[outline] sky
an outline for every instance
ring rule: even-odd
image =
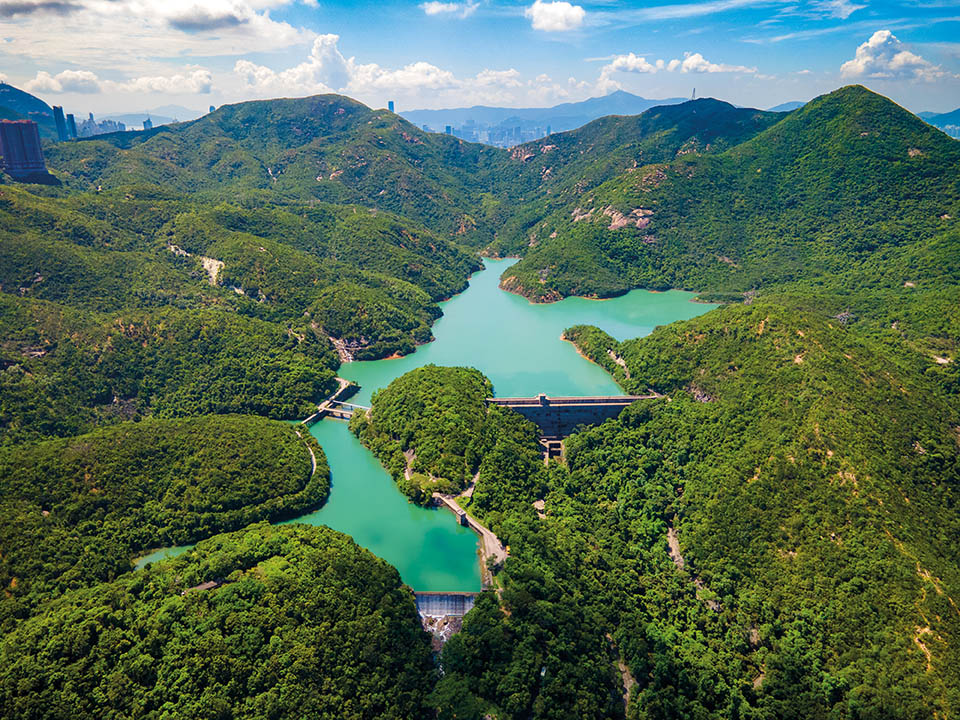
[[[621,89],[650,98],[712,96],[740,105],[766,108],[791,100],[804,101],[847,84],[861,83],[914,111],[944,112],[960,107],[960,1],[930,0],[708,0],[704,2],[642,2],[525,0],[404,1],[393,0],[0,0],[0,78],[79,115],[143,111],[172,104],[198,110],[244,100],[338,92],[379,108],[394,100],[397,110],[489,105],[533,108],[586,99]]]

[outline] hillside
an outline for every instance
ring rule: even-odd
[[[435,675],[427,637],[421,630],[411,594],[402,586],[396,571],[345,536],[323,527],[254,525],[243,531],[205,541],[185,556],[63,597],[0,641],[0,718],[60,718],[65,708],[77,720],[160,716],[174,718],[223,717],[246,719],[274,717],[353,718],[363,719],[427,717],[426,698]]]
[[[216,533],[239,529],[254,521],[287,519],[320,506],[328,497],[329,473],[322,451],[308,435],[302,438],[289,426],[260,418],[239,416],[209,416],[178,420],[148,420],[129,422],[75,437],[0,449],[0,506],[7,521],[0,526],[0,583],[7,590],[0,602],[0,627],[5,631],[40,604],[68,591],[112,579],[130,571],[133,554],[160,546],[193,542]]]
[[[526,201],[498,234],[497,240],[490,248],[491,252],[504,255],[522,253],[536,236],[537,223],[553,211],[575,201],[608,179],[653,163],[668,163],[681,156],[719,153],[752,137],[780,120],[780,114],[736,107],[722,101],[706,98],[674,105],[655,107],[635,116],[613,116],[601,118],[573,131],[551,135],[539,141],[518,146],[510,151],[511,164],[504,170],[518,176],[518,192],[522,190]]]
[[[52,108],[43,101],[35,96],[6,83],[0,82],[0,119],[29,119],[38,123],[41,138],[54,140],[58,138]]]
[[[638,402],[616,419],[567,438],[564,463],[524,471],[526,486],[514,474],[536,450],[536,440],[495,426],[488,431],[494,443],[480,456],[496,465],[481,473],[470,507],[511,549],[498,594],[486,594],[442,652],[444,674],[433,697],[450,717],[622,717],[621,693],[628,718],[729,717],[733,714],[758,718],[953,717],[960,695],[957,676],[960,586],[955,560],[960,550],[960,521],[955,496],[960,486],[960,411],[930,371],[937,366],[896,337],[874,338],[869,326],[845,326],[810,299],[775,298],[729,307],[658,330],[647,338],[619,343],[597,329],[575,328],[567,333],[588,357],[616,370],[626,392],[659,390],[665,399]],[[436,446],[468,463],[481,436],[474,426],[420,418],[415,393],[421,382],[411,374],[374,399],[373,424],[409,441],[407,448],[428,457]],[[459,369],[426,368],[435,397],[469,406],[483,394],[463,383]],[[446,430],[439,442],[428,434],[434,421]]]
[[[324,95],[305,98],[258,101],[225,106],[195,121],[55,146],[48,155],[48,165],[62,179],[80,188],[113,188],[142,182],[217,199],[245,198],[282,204],[320,202],[358,203],[404,215],[442,233],[473,245],[489,242],[494,226],[481,208],[480,198],[491,164],[501,151],[463,142],[450,136],[425,133],[391,112],[373,110],[344,96]]]
[[[541,300],[573,294],[608,296],[635,287],[676,287],[741,293],[803,278],[809,279],[863,263],[885,249],[902,247],[953,227],[960,215],[960,190],[956,168],[960,158],[960,145],[887,99],[853,85],[815,99],[752,138],[718,155],[687,155],[670,162],[629,169],[581,195],[535,225],[529,236],[530,251],[504,276],[504,287]]]

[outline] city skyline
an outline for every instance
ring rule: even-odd
[[[338,92],[379,108],[394,100],[398,111],[469,106],[543,107],[601,96],[619,88],[649,98],[689,96],[692,91],[743,105],[766,107],[793,100],[805,100],[845,84],[862,83],[913,110],[948,111],[960,103],[960,4],[930,0],[923,2],[716,0],[701,3],[525,2],[317,2],[313,0],[217,0],[200,4],[179,0],[152,7],[133,0],[78,0],[62,3],[0,0],[0,78],[53,104],[100,115],[171,104],[195,108],[259,98]],[[118,46],[125,53],[122,68],[117,64]]]

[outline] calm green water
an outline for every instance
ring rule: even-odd
[[[646,335],[659,325],[700,315],[715,306],[690,302],[693,294],[674,291],[659,294],[636,290],[622,297],[601,301],[572,298],[548,305],[538,305],[498,289],[499,275],[516,260],[485,261],[486,270],[474,275],[467,291],[443,304],[444,315],[434,326],[435,341],[402,358],[345,364],[339,374],[362,386],[352,401],[367,405],[373,392],[411,369],[427,364],[475,366],[491,379],[499,396],[622,394],[621,390],[604,370],[579,356],[571,344],[559,339],[563,329],[576,324],[595,324],[620,340]],[[292,521],[327,526],[352,536],[354,540],[397,568],[404,582],[418,591],[474,591],[480,588],[476,535],[456,524],[449,511],[417,507],[409,503],[374,457],[351,435],[343,421],[325,420],[313,425],[310,431],[327,453],[333,482],[329,500],[321,510]],[[164,549],[139,561],[138,566],[161,558],[162,554],[187,548]]]
[[[372,392],[412,369],[427,364],[472,366],[482,371],[493,383],[497,396],[532,396],[541,392],[553,395],[623,394],[621,390],[604,370],[580,357],[572,345],[559,339],[564,329],[577,324],[596,325],[620,340],[647,335],[657,326],[699,315],[716,306],[690,302],[694,294],[677,291],[658,293],[637,290],[621,297],[600,301],[574,297],[552,304],[532,304],[523,297],[500,290],[498,286],[500,274],[517,260],[485,260],[486,271],[475,274],[465,292],[442,304],[444,315],[434,326],[435,341],[420,347],[413,354],[397,359],[350,363],[343,366],[338,374],[358,383],[362,388],[353,401],[368,406]]]

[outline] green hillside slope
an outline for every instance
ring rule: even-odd
[[[570,294],[609,296],[637,286],[740,292],[834,272],[865,262],[883,249],[902,247],[952,227],[960,216],[959,144],[885,98],[854,85],[816,99],[749,140],[720,155],[681,158],[669,164],[648,166],[620,175],[578,198],[540,223],[525,258],[505,274],[503,286],[536,299],[551,299]]]
[[[395,570],[343,535],[323,527],[290,526],[279,528],[261,525],[203,542],[188,555],[117,580],[68,595],[0,641],[0,718],[104,718],[162,717],[173,718],[226,717],[242,719],[282,717],[397,719],[427,717],[425,698],[435,674],[427,637],[420,629],[413,600]],[[220,586],[206,589],[208,581]]]
[[[323,454],[311,437],[284,424],[248,416],[211,416],[177,420],[147,420],[125,423],[76,437],[0,449],[0,503],[5,521],[0,527],[0,585],[7,589],[0,602],[0,625],[5,631],[37,605],[70,590],[109,580],[131,570],[131,557],[138,552],[160,546],[193,542],[216,533],[241,528],[252,522],[297,516],[324,503],[329,489],[329,474]]]
[[[612,177],[648,164],[669,162],[680,156],[718,153],[752,137],[781,119],[781,114],[736,107],[715,99],[701,99],[676,105],[655,107],[636,116],[611,116],[596,120],[578,129],[553,135],[512,148],[510,161],[504,172],[517,175],[516,193],[523,193],[525,201],[521,210],[499,232],[491,250],[499,254],[515,254],[527,248],[530,237],[535,237],[539,222],[552,211],[569,203]]]
[[[218,197],[254,197],[277,203],[327,202],[359,203],[402,214],[447,235],[454,235],[471,244],[490,242],[493,227],[478,209],[483,174],[501,151],[463,142],[451,136],[425,133],[393,113],[374,110],[343,96],[325,95],[306,98],[259,101],[225,106],[193,122],[164,126],[145,133],[116,134],[105,138],[62,145],[50,150],[49,167],[77,186],[110,188],[141,182]]]

